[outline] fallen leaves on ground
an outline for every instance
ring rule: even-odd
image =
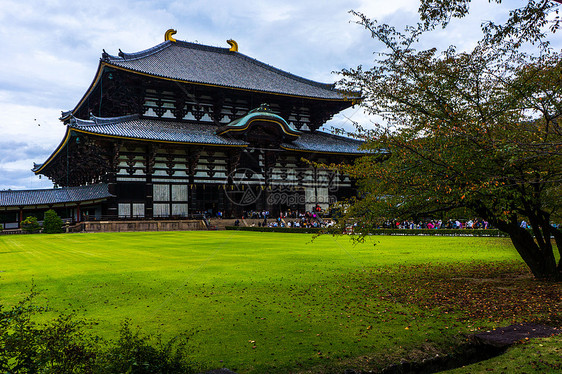
[[[412,304],[424,309],[436,308],[445,313],[454,313],[460,322],[480,321],[501,322],[539,322],[555,326],[562,326],[562,318],[559,313],[562,306],[562,283],[558,283],[536,280],[523,264],[506,262],[492,263],[453,264],[455,265],[426,264],[405,266],[389,269],[374,269],[360,275],[356,273],[355,276],[367,276],[364,280],[368,289],[377,289],[381,300]],[[380,292],[383,287],[385,292]]]

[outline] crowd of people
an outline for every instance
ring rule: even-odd
[[[336,223],[330,219],[324,219],[322,216],[322,211],[318,206],[312,211],[307,211],[289,210],[280,212],[278,216],[274,218],[270,214],[270,212],[266,210],[258,211],[251,211],[243,212],[242,219],[258,219],[257,227],[276,227],[299,228],[321,228],[330,227]],[[240,226],[240,220],[235,220],[235,226]],[[252,222],[251,226],[256,226],[256,224]]]
[[[336,222],[330,218],[327,219],[318,205],[311,211],[288,210],[280,212],[275,218],[268,210],[251,210],[242,212],[241,220],[247,219],[258,220],[257,225],[254,221],[250,226],[265,227],[309,228],[324,228],[333,226]],[[443,220],[439,219],[419,220],[387,220],[378,228],[393,229],[488,229],[492,228],[488,221],[476,218],[467,220],[453,219]],[[240,218],[235,221],[235,226],[241,226]],[[218,212],[216,218],[222,218],[221,212]],[[526,228],[527,224],[523,220],[522,227]]]
[[[319,205],[315,206],[312,211],[305,211],[293,210],[289,209],[285,211],[280,212],[277,218],[287,219],[300,219],[321,216],[322,210]],[[248,211],[244,211],[242,214],[242,219],[264,219],[273,218],[270,214],[269,210],[265,210],[257,211],[252,210]]]
[[[241,218],[243,220],[250,219],[255,220],[249,225],[255,227],[317,228],[326,228],[335,225],[336,221],[326,215],[318,205],[311,211],[288,210],[280,212],[275,218],[268,210],[252,210],[243,212]],[[485,229],[484,230],[493,228],[489,222],[483,219],[474,218],[466,220],[454,219],[443,220],[439,219],[413,220],[388,220],[378,227],[384,229]],[[520,227],[527,229],[531,228],[529,224],[523,219],[520,223]],[[215,214],[216,218],[223,219],[223,213],[219,211]],[[238,218],[233,225],[240,226],[243,222]],[[553,224],[553,227],[557,228],[558,224]],[[353,227],[349,228],[353,231]]]
[[[313,213],[308,214],[301,217],[289,219],[278,217],[277,219],[266,222],[261,227],[277,227],[300,228],[325,228],[334,225],[334,221],[328,219],[324,219],[320,217]]]
[[[445,221],[441,220],[426,220],[422,221],[402,220],[389,220],[384,223],[381,228],[408,229],[487,229],[491,228],[488,221],[477,219],[470,219],[466,221],[461,221],[457,219],[450,219]]]

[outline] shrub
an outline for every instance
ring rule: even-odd
[[[63,233],[63,222],[61,218],[57,215],[55,211],[51,209],[51,210],[46,211],[44,215],[43,232],[48,234],[57,233]]]
[[[45,309],[34,306],[32,300],[36,293],[33,293],[10,310],[2,310],[0,305],[0,372],[5,373],[88,373],[92,371],[96,356],[96,348],[83,332],[86,323],[67,315],[63,315],[43,325],[39,325],[34,322],[34,315],[43,312]]]
[[[130,324],[130,321],[126,320],[122,325],[120,332],[119,337],[101,357],[98,363],[98,373],[102,374],[123,373],[136,373],[140,374],[157,373],[191,373],[195,372],[190,365],[186,356],[188,339],[187,336],[182,336],[163,343],[159,337],[153,338],[143,334],[139,330],[133,331]]]
[[[22,230],[28,233],[34,233],[39,232],[40,228],[41,228],[36,217],[32,216],[28,216],[28,217],[24,219],[25,220],[21,222],[21,226]]]
[[[86,321],[77,319],[71,315],[62,315],[44,324],[34,323],[36,315],[46,310],[35,306],[31,303],[36,294],[32,291],[28,297],[9,310],[4,310],[0,304],[0,373],[46,373],[59,374],[85,373],[98,374],[129,373],[133,374],[156,373],[195,373],[187,358],[187,346],[188,338],[184,336],[164,342],[159,339],[154,339],[131,328],[128,320],[123,323],[118,340],[107,341],[98,337],[89,335],[86,330],[89,325]]]

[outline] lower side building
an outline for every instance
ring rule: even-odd
[[[102,219],[103,215],[107,208],[107,201],[113,197],[108,191],[108,185],[102,183],[85,186],[32,190],[14,190],[0,191],[0,228],[8,230],[20,228],[23,220],[29,216],[35,216],[39,221],[43,220],[44,213],[48,210],[52,209],[62,218],[69,222],[77,222],[85,219]]]

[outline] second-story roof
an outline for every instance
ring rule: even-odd
[[[139,140],[149,140],[165,142],[223,146],[246,146],[247,142],[229,137],[222,137],[215,134],[217,127],[211,124],[200,124],[179,122],[148,118],[141,118],[137,115],[131,115],[122,117],[108,118],[101,118],[92,116],[91,120],[84,120],[73,118],[67,126],[75,131],[119,138],[127,138]]]
[[[248,147],[249,143],[242,139],[238,139],[227,132],[223,134],[217,134],[217,127],[213,125],[174,121],[139,117],[138,114],[111,118],[103,118],[93,117],[89,120],[82,120],[73,117],[67,125],[67,131],[64,138],[56,149],[43,164],[34,164],[33,172],[39,175],[66,146],[73,133],[80,133],[109,138],[156,142],[226,147]],[[358,140],[334,135],[320,131],[314,132],[298,132],[298,136],[285,139],[281,147],[289,151],[354,155],[359,156],[370,152],[361,148],[363,142]]]

